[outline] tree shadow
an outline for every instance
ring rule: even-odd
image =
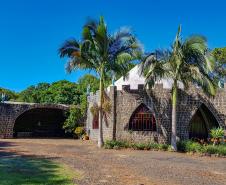
[[[71,173],[67,167],[52,160],[56,158],[46,158],[34,156],[30,156],[22,155],[14,151],[9,150],[10,147],[15,146],[15,144],[8,142],[0,142],[0,179],[1,185],[7,185],[11,184],[16,185],[38,185],[42,184],[49,185],[68,185],[73,184],[73,179],[75,176],[75,174]]]

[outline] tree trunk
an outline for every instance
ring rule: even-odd
[[[100,80],[100,90],[99,109],[100,107],[99,114],[99,130],[98,143],[98,147],[100,148],[102,147],[104,143],[103,138],[103,130],[102,125],[103,127],[102,120],[103,114],[102,110],[103,98],[103,89],[104,91],[103,86],[103,78],[102,80],[103,76],[101,71]]]
[[[177,135],[177,129],[176,131],[177,127],[176,125],[177,119],[176,121],[177,115],[176,109],[177,105],[177,89],[178,89],[177,85],[177,81],[174,81],[172,92],[172,126],[171,141],[171,145],[173,150],[176,151],[177,151],[177,143],[176,139]]]

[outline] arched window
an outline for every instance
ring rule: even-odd
[[[156,122],[155,118],[153,114],[148,107],[143,104],[141,104],[134,112],[131,117],[130,119],[129,126],[129,130],[140,131],[156,131]]]
[[[206,140],[208,138],[208,134],[211,129],[215,127],[219,127],[219,126],[218,122],[213,114],[205,104],[202,104],[193,116],[190,122],[189,133],[189,138],[192,139],[202,139]]]
[[[93,117],[93,120],[92,125],[93,129],[99,129],[99,116],[97,113],[97,115]]]

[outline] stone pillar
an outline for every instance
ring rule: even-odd
[[[111,116],[112,114],[112,120],[111,118],[112,122],[112,139],[115,140],[116,138],[116,115],[117,117],[116,112],[116,108],[117,104],[116,100],[117,92],[117,87],[115,86],[110,86],[110,97],[112,105],[112,111]]]

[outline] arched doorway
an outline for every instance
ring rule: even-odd
[[[155,117],[151,110],[144,104],[142,103],[141,105],[137,107],[137,108],[132,115],[130,119],[129,126],[129,130],[138,131],[156,131],[156,122]]]
[[[22,114],[16,119],[13,132],[14,132],[14,137],[62,137],[67,136],[62,128],[64,122],[66,118],[64,110],[51,108],[36,108],[27,111]]]
[[[204,105],[206,104],[202,104],[196,112],[192,118],[190,122],[189,129],[189,139],[202,139],[206,140],[209,136],[209,133],[212,128],[216,127],[220,126],[219,125],[215,117],[211,111]]]

